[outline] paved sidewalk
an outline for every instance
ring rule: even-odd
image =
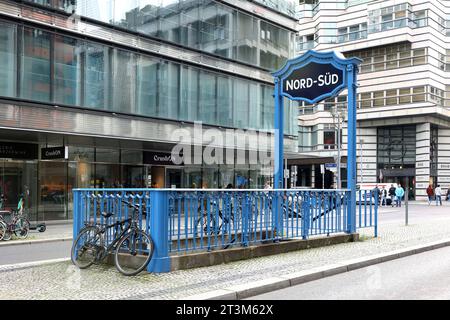
[[[57,222],[52,222],[46,223],[46,232],[40,232],[36,230],[30,230],[27,238],[22,240],[13,239],[8,241],[0,241],[0,246],[10,245],[27,244],[35,241],[40,242],[50,240],[67,240],[73,238],[73,226],[72,222],[65,221]]]
[[[379,226],[380,238],[373,238],[373,229],[359,230],[362,241],[265,257],[210,267],[178,271],[166,274],[144,274],[131,278],[122,276],[113,266],[94,266],[86,270],[79,270],[69,262],[64,262],[16,270],[0,271],[0,299],[184,299],[190,296],[212,291],[255,282],[270,278],[337,263],[353,259],[429,243],[449,238],[450,232],[450,213],[449,216],[432,221],[423,220],[407,227],[400,223],[386,223]]]

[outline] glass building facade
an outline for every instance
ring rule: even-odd
[[[213,0],[66,0],[26,0],[26,1],[62,10],[68,13],[95,20],[109,25],[113,25],[137,33],[238,61],[271,70],[279,69],[283,64],[293,53],[294,45],[292,32],[275,24]],[[291,1],[259,1],[263,4],[278,11],[295,15]]]
[[[104,130],[99,140],[82,132],[84,116],[90,114],[146,120],[145,126],[161,126],[162,122],[181,127],[186,123],[200,122],[218,129],[251,129],[264,132],[273,132],[274,114],[273,85],[262,77],[258,80],[244,73],[224,71],[177,57],[142,50],[125,43],[121,44],[94,36],[96,28],[82,34],[69,28],[65,30],[45,26],[46,15],[62,16],[67,20],[79,18],[101,28],[160,41],[161,45],[174,45],[206,58],[213,57],[227,63],[244,66],[265,75],[283,65],[287,59],[293,56],[293,31],[250,13],[215,1],[199,0],[162,1],[140,0],[127,1],[99,0],[25,0],[16,2],[33,19],[42,19],[43,25],[37,25],[21,19],[0,15],[0,120],[12,117],[20,119],[18,128],[0,124],[0,192],[6,195],[5,207],[14,208],[23,195],[31,220],[72,219],[72,189],[84,187],[149,187],[154,184],[160,187],[192,187],[223,188],[230,184],[238,188],[261,188],[274,172],[259,165],[162,165],[150,162],[147,156],[149,152],[168,153],[173,145],[149,136],[145,143],[140,137],[140,146],[131,147],[127,141],[114,138],[113,119],[99,125],[99,131]],[[70,124],[79,122],[81,130],[71,132],[68,123],[65,133],[49,132],[47,123],[66,121],[55,117],[41,120],[46,129],[27,130],[28,120],[38,116],[33,111],[10,114],[12,104],[31,106],[31,110],[59,107],[75,114]],[[290,101],[285,100],[285,135],[298,136],[297,109]],[[62,145],[68,146],[68,159],[43,160],[40,149]],[[22,143],[35,152],[27,158],[7,155],[8,148],[21,148]],[[134,128],[117,128],[132,133]]]

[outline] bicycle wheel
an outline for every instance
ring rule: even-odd
[[[5,223],[1,221],[0,222],[0,241],[2,241],[7,231],[7,227]]]
[[[28,235],[30,227],[30,223],[29,223],[28,219],[24,218],[25,217],[21,217],[16,221],[14,229],[14,233],[18,238],[22,239],[26,239]]]
[[[72,247],[71,252],[71,257],[72,263],[82,269],[88,268],[90,266],[95,262],[99,248],[103,248],[103,243],[102,238],[100,232],[98,228],[93,226],[89,226],[82,229]]]
[[[127,276],[132,276],[136,275],[145,269],[152,257],[154,249],[153,241],[149,235],[141,230],[132,230],[119,241],[116,248],[115,257],[115,264],[118,271]]]

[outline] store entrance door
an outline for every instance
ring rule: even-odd
[[[183,184],[183,170],[179,168],[167,168],[166,171],[166,188],[182,188]]]

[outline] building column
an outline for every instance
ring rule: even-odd
[[[426,190],[431,182],[430,177],[430,148],[431,130],[431,126],[429,122],[424,124],[420,124],[416,126],[416,186],[416,200],[421,201],[427,201],[427,195]]]
[[[447,190],[450,186],[450,129],[442,129],[438,128],[438,165],[437,169],[438,179],[438,184],[440,184],[445,195]]]

